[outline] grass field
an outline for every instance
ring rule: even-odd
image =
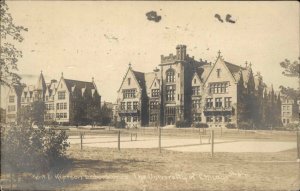
[[[23,175],[17,184],[14,182],[14,187],[19,189],[50,190],[58,190],[62,189],[67,190],[300,190],[300,162],[296,163],[297,156],[297,152],[295,148],[281,151],[267,152],[216,152],[212,158],[210,152],[183,152],[170,150],[163,148],[161,154],[158,148],[121,148],[121,152],[116,148],[95,147],[83,145],[83,150],[80,150],[80,144],[74,142],[69,149],[67,154],[71,160],[69,164],[65,166],[64,170],[58,173],[44,176],[40,175]],[[252,140],[256,140],[260,142],[291,142],[296,140],[293,132],[258,132],[222,132],[222,135],[216,130],[216,139],[247,141]],[[176,139],[197,139],[199,135],[196,130],[189,129],[178,134],[178,130],[163,130],[162,135],[164,141],[164,136]],[[88,136],[102,136],[115,137],[117,131],[112,130],[110,131],[101,131],[97,132],[85,131],[86,141]],[[149,138],[157,136],[154,129],[152,133],[138,132],[138,139],[144,136]],[[5,190],[9,187],[8,182],[1,182]],[[130,131],[122,131],[123,136],[129,136]],[[73,132],[72,136],[76,136],[79,132]],[[143,144],[137,141],[136,144]]]

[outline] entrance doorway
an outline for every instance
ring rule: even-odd
[[[167,125],[173,125],[174,123],[174,117],[167,117]]]

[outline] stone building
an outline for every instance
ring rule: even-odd
[[[299,121],[299,105],[298,105],[296,100],[294,99],[292,99],[287,96],[283,96],[282,99],[281,112],[281,116],[282,124],[285,126],[291,123],[298,123]]]
[[[178,121],[186,121],[190,123],[206,123],[212,127],[219,127],[224,126],[228,123],[238,124],[245,121],[257,125],[263,124],[264,107],[263,103],[266,86],[260,74],[254,75],[250,64],[246,63],[243,67],[225,61],[219,53],[215,62],[210,63],[201,59],[198,61],[187,54],[185,45],[177,45],[175,55],[161,56],[161,62],[158,67],[153,72],[145,73],[135,71],[130,64],[119,89],[117,102],[119,106],[119,120],[123,120],[127,123],[128,127],[153,126],[161,125],[162,126],[175,124]]]
[[[94,81],[89,82],[66,79],[62,75],[59,81],[52,79],[50,83],[46,83],[42,71],[36,85],[18,85],[10,89],[7,100],[7,113],[6,117],[8,123],[16,123],[18,119],[18,112],[21,108],[25,108],[35,101],[42,101],[45,105],[45,109],[44,122],[49,123],[56,122],[60,124],[77,124],[89,121],[89,113],[92,113],[94,108],[100,108],[101,99]]]

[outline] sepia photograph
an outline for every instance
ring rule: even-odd
[[[112,191],[243,191],[300,191],[300,5],[297,1],[145,1],[25,0],[0,0],[0,99],[0,144],[1,152],[0,191],[16,190],[43,191],[57,190]]]

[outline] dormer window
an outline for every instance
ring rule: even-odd
[[[194,84],[196,84],[196,79],[194,79]]]

